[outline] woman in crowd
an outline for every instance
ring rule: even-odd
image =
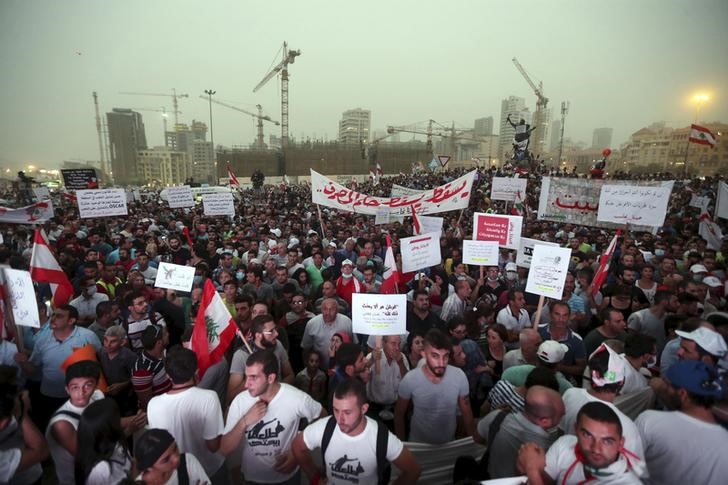
[[[77,432],[77,450],[75,460],[75,475],[77,485],[107,485],[116,483],[126,477],[131,469],[131,458],[126,446],[124,434],[122,429],[119,408],[114,400],[106,398],[92,403],[84,410],[81,416]]]
[[[209,479],[200,463],[192,454],[179,452],[177,445],[173,437],[168,431],[160,429],[149,429],[140,437],[135,446],[135,453],[136,469],[139,473],[136,480],[141,480],[147,485],[170,485],[186,483],[202,485],[209,484]]]

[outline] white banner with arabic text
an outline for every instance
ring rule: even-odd
[[[475,170],[453,181],[433,189],[402,197],[376,197],[354,191],[316,172],[311,170],[312,198],[314,203],[344,211],[375,215],[380,207],[388,207],[390,215],[410,215],[413,207],[420,214],[431,214],[467,208],[476,172]]]
[[[53,206],[51,200],[44,200],[28,206],[17,208],[0,207],[0,223],[36,224],[45,222],[54,216]]]
[[[671,193],[672,186],[664,187],[650,187],[631,185],[620,185],[604,184],[601,190],[597,220],[622,224],[637,224],[655,227],[663,226]]]

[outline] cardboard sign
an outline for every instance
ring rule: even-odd
[[[430,216],[421,216],[417,215],[421,226],[421,231],[423,234],[430,233],[440,233],[441,235],[444,221],[444,218],[440,217]]]
[[[166,193],[167,201],[170,208],[178,208],[191,207],[195,205],[192,191],[189,185],[185,185],[177,187],[168,187]]]
[[[511,249],[518,249],[520,242],[520,237],[522,229],[522,216],[514,216],[483,213],[474,213],[473,240],[494,241],[498,242],[499,246]]]
[[[673,186],[650,187],[631,185],[603,185],[600,195],[597,220],[623,224],[636,224],[654,227],[661,226],[664,222],[671,192]]]
[[[719,181],[718,185],[716,201],[715,216],[721,218],[728,219],[728,186],[725,182]]]
[[[222,193],[212,193],[203,195],[203,203],[204,215],[209,216],[217,216],[221,215],[234,216],[235,212],[234,201],[232,193],[228,192]]]
[[[92,167],[87,169],[61,169],[61,173],[64,181],[64,186],[69,190],[99,189],[99,185],[95,170]]]
[[[470,265],[485,266],[498,266],[499,258],[499,246],[497,242],[492,241],[463,240],[463,246],[462,259],[463,263]]]
[[[40,328],[40,323],[38,309],[35,292],[32,279],[29,272],[7,268],[3,268],[4,284],[11,303],[14,320],[16,325]]]
[[[405,197],[418,194],[425,192],[422,190],[414,189],[406,187],[396,184],[392,184],[391,192],[390,193],[390,197]]]
[[[538,244],[534,248],[532,256],[531,265],[526,286],[526,292],[544,296],[549,298],[558,299],[562,298],[564,285],[568,270],[571,254],[571,248],[566,248],[554,247]]]
[[[700,196],[693,194],[689,203],[689,206],[694,207],[701,209],[701,213],[707,212],[710,201],[710,197],[704,196]]]
[[[33,193],[35,197],[36,201],[48,200],[51,199],[49,188],[44,186],[42,186],[38,187],[32,188]]]
[[[184,266],[160,261],[154,286],[157,287],[171,289],[186,292],[191,291],[195,274],[195,268],[191,266]]]
[[[520,192],[524,196],[526,192],[527,179],[523,178],[505,177],[494,177],[492,182],[491,195],[491,200],[502,200],[510,202],[515,202],[516,194]]]
[[[77,201],[81,218],[85,218],[115,216],[128,214],[126,193],[124,189],[99,189],[95,190],[77,190]]]
[[[354,333],[370,335],[401,335],[406,333],[406,319],[407,307],[406,294],[386,295],[353,293],[352,298],[352,328]]]
[[[426,234],[400,239],[400,248],[402,256],[402,270],[405,272],[411,272],[434,266],[441,264],[441,256],[440,237],[439,233],[426,233]]]
[[[547,242],[535,239],[521,237],[520,239],[520,243],[516,258],[516,264],[520,267],[530,268],[531,264],[532,256],[535,245],[543,245],[555,247],[559,247],[559,244],[551,242]]]

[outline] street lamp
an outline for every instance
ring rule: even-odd
[[[216,156],[215,149],[213,132],[212,113],[212,103],[211,101],[212,95],[216,94],[216,91],[208,89],[203,91],[208,95],[209,105],[210,132],[210,137],[211,139],[213,164],[216,165]],[[209,174],[208,177],[209,179]]]

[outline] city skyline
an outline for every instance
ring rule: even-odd
[[[98,160],[98,148],[91,92],[97,90],[102,114],[117,108],[166,108],[173,126],[171,98],[120,95],[122,91],[190,94],[180,101],[180,122],[209,121],[208,102],[197,98],[206,89],[216,90],[215,97],[254,112],[258,102],[273,120],[280,120],[280,81],[272,81],[255,93],[251,90],[277,61],[274,56],[284,41],[302,53],[290,69],[290,135],[335,140],[342,112],[358,106],[371,111],[371,130],[380,131],[388,125],[406,125],[432,118],[443,124],[472,129],[476,118],[500,118],[500,101],[511,96],[522,97],[532,114],[537,99],[510,59],[516,56],[537,84],[541,80],[555,121],[561,101],[571,101],[564,136],[590,144],[594,128],[612,127],[615,150],[634,132],[659,120],[677,129],[694,121],[696,106],[689,99],[694,92],[705,89],[712,98],[701,107],[700,120],[728,121],[728,102],[718,86],[728,86],[728,66],[721,51],[728,38],[724,25],[728,17],[727,1],[584,1],[524,2],[518,5],[464,1],[446,5],[433,2],[371,2],[367,9],[326,1],[311,3],[284,1],[277,9],[268,4],[210,1],[202,11],[197,2],[179,1],[107,3],[75,0],[61,3],[41,0],[26,2],[7,1],[0,4],[0,58],[7,67],[0,95],[4,115],[0,119],[0,166],[15,168],[31,164],[57,167],[66,159]],[[214,139],[217,146],[250,145],[256,136],[255,119],[213,104]],[[160,114],[142,111],[149,146],[164,145]],[[280,128],[266,123],[264,136],[280,135]],[[532,32],[542,32],[544,39],[535,39]]]

